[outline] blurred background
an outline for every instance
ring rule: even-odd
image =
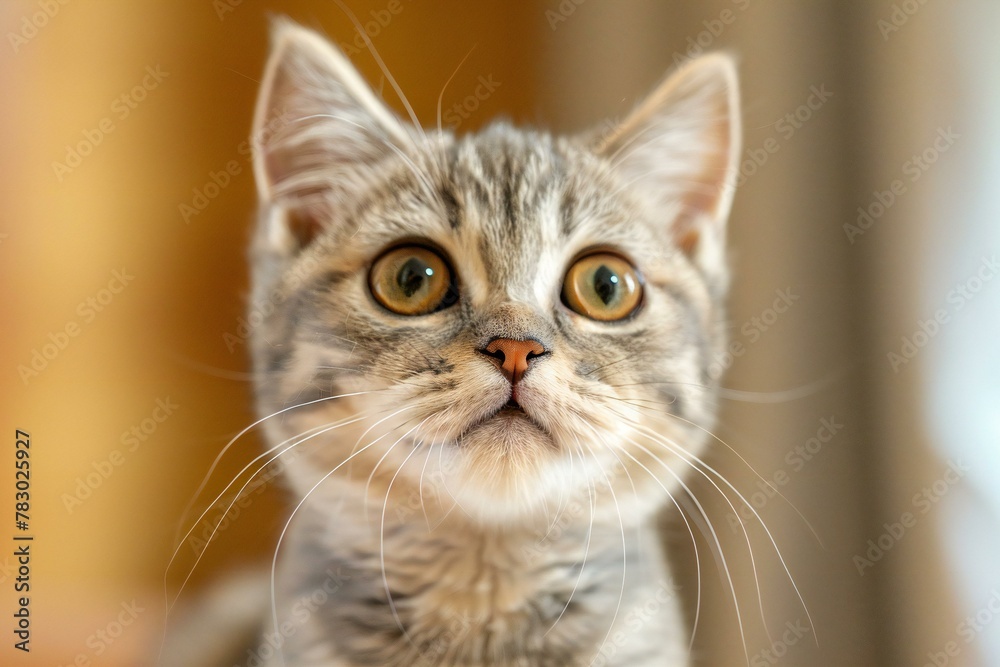
[[[877,666],[1000,666],[1000,247],[1000,3],[984,0],[854,0],[549,1],[508,3],[347,0],[424,124],[432,125],[443,84],[469,54],[443,95],[444,123],[463,134],[498,116],[569,133],[623,116],[671,67],[705,50],[728,49],[740,58],[745,142],[739,189],[730,223],[732,353],[716,361],[725,385],[718,443],[709,461],[740,490],[768,529],[732,493],[732,509],[708,483],[696,484],[735,580],[735,596],[722,576],[719,555],[703,557],[704,598],[695,648],[700,665]],[[5,442],[1,499],[12,507],[15,429],[31,433],[31,654],[12,648],[16,568],[13,516],[1,532],[2,665],[144,665],[164,625],[164,578],[183,508],[224,443],[253,421],[245,340],[246,246],[256,201],[247,145],[253,105],[267,50],[269,16],[287,15],[338,42],[377,90],[385,80],[344,11],[328,0],[0,1],[0,191],[4,200],[0,226],[0,416]],[[235,507],[192,575],[181,601],[192,601],[211,579],[269,557],[282,522],[282,493],[268,483]],[[220,515],[218,509],[197,525],[166,576],[173,599]],[[197,506],[199,510],[261,449],[252,433],[233,445]],[[671,521],[666,527],[686,601],[693,612],[695,571],[687,532]],[[386,85],[386,101],[401,111],[402,105]],[[747,465],[785,496],[775,495]]]

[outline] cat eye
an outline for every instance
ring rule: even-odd
[[[601,252],[582,257],[571,266],[565,277],[562,294],[563,302],[575,312],[597,321],[614,321],[623,319],[635,312],[641,302],[642,286],[638,272],[626,259],[611,253]]]
[[[440,255],[426,247],[412,245],[394,248],[381,255],[372,266],[369,276],[369,286],[373,295],[380,304],[394,313],[411,316],[424,315],[452,305],[457,301],[457,294],[449,267]]]

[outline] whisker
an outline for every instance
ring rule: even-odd
[[[388,375],[375,373],[370,367],[354,367],[325,365],[318,365],[314,367],[319,370],[339,370],[366,377],[378,377],[395,382],[398,379]]]
[[[445,91],[462,66],[471,55],[478,45],[478,43],[472,46],[456,67],[455,69],[446,81],[439,94],[437,101],[436,114],[438,132],[443,134],[442,117],[442,102]]]
[[[447,491],[452,501],[451,505],[445,513],[431,529],[433,531],[443,524],[444,522],[450,515],[453,510],[458,507],[467,515],[469,514],[465,509],[461,507],[451,490],[444,484],[444,490]],[[443,446],[438,449],[438,470],[443,470],[442,457],[445,449]]]
[[[276,600],[276,565],[281,546],[294,517],[311,495],[325,481],[344,465],[374,445],[387,435],[397,428],[401,428],[406,422],[385,433],[363,447],[359,450],[353,452],[343,461],[337,465],[312,486],[291,512],[279,536],[272,560],[270,576],[270,586],[272,619],[276,633],[279,627]],[[280,658],[284,664],[283,646],[279,644],[277,648]]]
[[[607,368],[617,364],[635,358],[628,355],[625,355],[619,358],[590,370],[586,373],[582,374],[584,377],[589,376],[598,371],[603,370]]]
[[[543,638],[547,636],[557,625],[569,607],[582,579],[590,551],[595,515],[596,514],[593,482],[588,479],[587,483],[590,511],[590,517],[584,554],[576,580],[564,606],[553,623],[544,634]],[[574,438],[577,442],[577,448],[580,453],[582,459],[585,454],[578,439],[574,434]],[[548,538],[548,532],[545,537]]]
[[[811,615],[802,595],[769,528],[751,503],[726,478],[700,458],[688,452],[668,438],[652,431],[646,427],[629,420],[632,427],[647,432],[653,439],[677,454],[684,460],[690,455],[698,464],[713,474],[737,495],[740,500],[749,508],[763,528],[804,610],[813,632],[814,638],[818,644],[818,639]],[[707,474],[689,461],[687,463],[707,478]],[[723,493],[723,497],[732,505],[727,496]],[[733,508],[734,513],[739,517],[739,513]]]
[[[800,386],[785,390],[763,391],[743,390],[725,387],[714,387],[698,383],[664,380],[615,384],[605,383],[611,387],[617,388],[666,384],[695,387],[707,391],[717,392],[722,399],[743,402],[765,404],[783,403],[801,399],[812,395],[838,381],[842,376],[844,372],[831,372],[826,377]]]
[[[711,485],[718,491],[730,508],[736,515],[741,527],[748,549],[757,592],[761,616],[768,639],[773,642],[767,624],[766,615],[764,611],[761,590],[755,557],[749,535],[744,524],[735,507],[725,492],[705,472],[681,455],[681,459],[693,469],[706,478]],[[626,436],[628,441],[666,468],[669,467],[648,449]],[[698,463],[703,463],[695,457]],[[721,544],[719,548],[721,553]]]
[[[732,596],[737,617],[741,640],[746,659],[749,665],[749,656],[740,607],[731,574],[717,533],[707,513],[696,496],[677,474],[667,466],[661,462],[665,469],[680,485],[694,504],[705,521],[712,539],[711,543],[715,548],[715,555],[720,561]],[[632,441],[628,437],[626,440]],[[660,461],[655,456],[655,460]]]
[[[179,364],[187,367],[197,372],[207,375],[230,380],[243,382],[244,381],[248,382],[252,381],[256,378],[255,374],[242,371],[235,371],[205,363],[178,353],[167,353],[168,357]]]
[[[545,534],[539,539],[542,541],[546,540],[561,518],[563,512],[570,502],[570,494],[562,493],[560,497],[559,503],[556,508],[556,514],[550,521]],[[570,458],[570,478],[573,479],[573,471],[575,468],[575,461],[573,455],[573,450],[570,449],[566,451]]]
[[[352,448],[352,455],[363,439],[376,427],[387,420],[392,418],[409,409],[414,409],[418,406],[410,405],[402,408],[378,420],[370,426],[363,432],[359,436]],[[353,464],[348,470],[349,474],[353,472]]]
[[[731,400],[747,402],[768,404],[773,403],[782,403],[801,399],[815,394],[819,391],[828,387],[841,379],[845,372],[835,371],[830,373],[824,378],[788,390],[768,391],[752,391],[727,388],[720,388],[719,392],[721,397]]]
[[[749,665],[750,658],[739,605],[734,583],[732,579],[718,535],[712,523],[700,502],[680,476],[671,469],[656,456],[627,436],[622,436],[629,442],[646,452],[652,458],[659,463],[678,483],[684,490],[698,509],[701,515],[705,520],[711,535],[715,548],[715,555],[721,562],[733,599],[738,621],[745,656]],[[616,414],[624,420],[634,431],[637,424],[627,416],[612,410]],[[704,475],[705,473],[685,459],[681,457],[690,466]],[[719,489],[724,498],[728,501],[728,497]],[[587,426],[593,430],[589,423],[584,421]]]
[[[423,483],[424,477],[434,446],[434,438],[432,438],[430,444],[427,448],[427,452],[418,480],[418,498],[428,531],[430,531],[431,527],[424,500],[423,489]]]
[[[292,410],[316,404],[321,402],[343,398],[366,395],[375,392],[371,391],[359,391],[316,399],[308,402],[291,405],[259,419],[243,429],[226,444],[214,460],[202,481],[182,512],[174,538],[176,543],[184,522],[197,499],[203,491],[222,458],[237,440],[254,428],[267,420]]]
[[[380,563],[383,582],[391,612],[396,623],[403,635],[412,646],[419,651],[419,649],[410,637],[400,618],[394,601],[392,597],[391,588],[388,581],[385,560],[384,539],[386,510],[388,506],[392,486],[399,473],[411,457],[419,448],[419,443],[414,446],[393,475],[388,485],[381,513],[379,540]],[[427,417],[402,436],[387,450],[387,454],[401,441],[408,435],[425,423],[431,417]]]
[[[238,472],[231,482],[225,487],[199,516],[177,545],[166,567],[164,575],[164,588],[165,596],[168,600],[167,581],[170,569],[179,554],[182,547],[197,527],[228,490],[232,488],[243,474],[259,461],[292,440],[308,435],[280,452],[265,463],[245,482],[220,518],[219,523],[215,525],[203,549],[198,555],[187,576],[182,583],[173,600],[167,605],[166,616],[172,610],[201,559],[217,533],[220,525],[246,488],[261,471],[284,454],[308,440],[345,425],[359,421],[372,415],[364,414],[329,424],[315,427],[282,442],[259,455]]]
[[[627,547],[624,524],[619,503],[613,487],[605,472],[601,466],[599,466],[613,500],[618,515],[621,532],[623,564],[622,569],[622,579],[618,601],[608,630],[598,650],[597,654],[590,664],[593,665],[593,663],[601,653],[613,630],[620,610],[624,595],[627,573]],[[597,460],[592,448],[585,442],[581,442],[590,451],[593,457]]]
[[[688,518],[678,502],[662,482],[642,463],[625,449],[621,447],[620,451],[627,456],[649,474],[652,479],[661,487],[678,511],[690,535],[694,552],[696,571],[696,608],[691,637],[689,641],[688,651],[692,651],[699,621],[702,593],[701,570],[700,557],[696,539]]]
[[[442,412],[437,414],[441,422],[436,429],[429,440],[428,450],[418,481],[418,497],[428,531],[428,533],[431,529],[430,520],[425,505],[423,493],[423,481],[426,468],[442,427],[444,428],[443,417],[453,406],[448,406]],[[442,450],[445,443],[440,443]],[[434,494],[438,495],[436,489]]]
[[[786,503],[799,516],[821,547],[826,549],[819,535],[805,515],[799,510],[797,506],[755,469],[734,447],[711,431],[696,423],[670,412],[664,413],[657,412],[654,416],[672,418],[692,426],[702,431],[725,447],[739,458],[754,475]],[[743,502],[747,501],[740,496]]]
[[[431,417],[426,417],[419,423],[408,431],[398,440],[383,453],[372,469],[369,475],[365,486],[364,497],[364,504],[366,519],[368,519],[368,503],[369,489],[372,481],[378,469],[382,463],[390,454],[395,446],[407,436],[426,422]]]
[[[353,12],[340,0],[333,0],[336,5],[341,9],[353,24],[358,32],[363,38],[370,53],[376,61],[386,78],[397,94],[406,109],[415,129],[422,135],[424,134],[419,121],[409,102],[385,64],[364,27]]]

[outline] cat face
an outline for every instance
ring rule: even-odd
[[[271,444],[296,448],[290,479],[303,490],[352,488],[381,497],[431,487],[483,521],[533,513],[595,484],[626,485],[640,507],[658,506],[660,495],[645,487],[672,488],[685,467],[685,453],[697,453],[713,414],[715,380],[706,369],[722,343],[721,304],[726,278],[721,252],[738,141],[732,66],[721,56],[691,64],[665,83],[619,127],[607,135],[560,139],[499,125],[461,139],[441,131],[425,132],[400,121],[378,101],[342,56],[314,33],[282,24],[265,80],[256,120],[263,137],[254,163],[263,206],[254,259],[254,309],[267,315],[253,337],[260,409],[265,415],[299,404],[267,422]]]

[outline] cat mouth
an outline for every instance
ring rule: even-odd
[[[541,424],[511,395],[507,402],[471,423],[455,441],[460,442],[469,434],[478,428],[491,422],[508,423],[519,421],[529,424],[546,436],[551,438],[549,431]]]
[[[516,413],[518,412],[527,416],[527,414],[518,402],[513,398],[513,397],[508,400],[506,404],[502,406],[493,414],[499,414],[505,411]]]
[[[479,423],[486,422],[495,419],[526,419],[541,430],[547,432],[525,409],[515,398],[511,397],[508,401],[483,419]]]

